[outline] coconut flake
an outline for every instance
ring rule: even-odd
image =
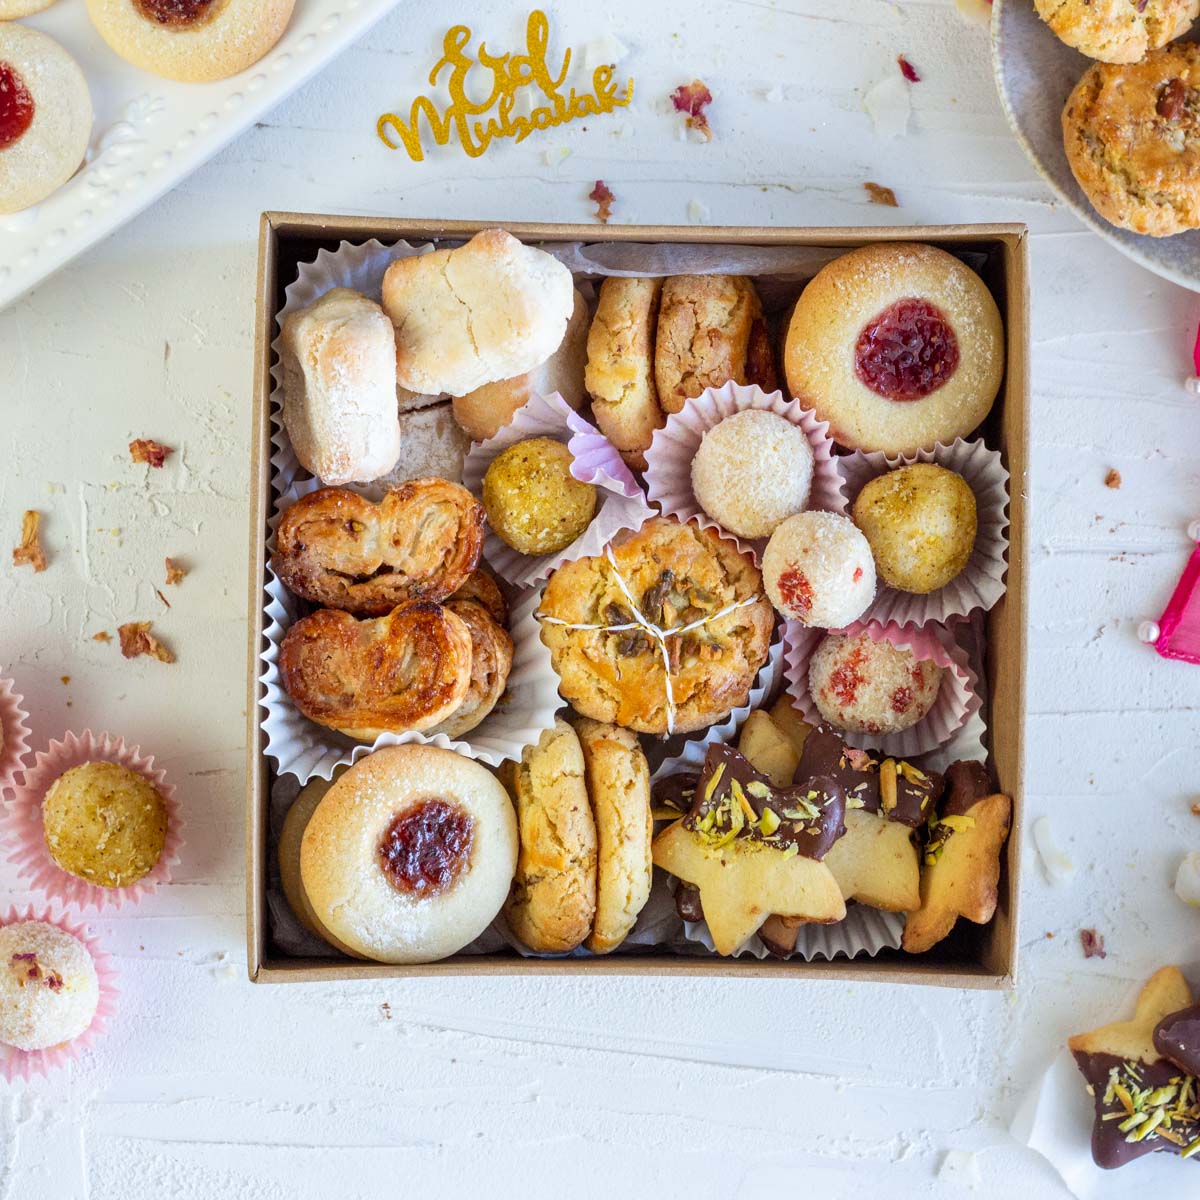
[[[1183,859],[1177,871],[1174,887],[1176,895],[1186,904],[1192,907],[1200,907],[1200,852],[1192,852]]]
[[[888,139],[906,135],[911,109],[911,101],[908,82],[898,73],[889,75],[871,87],[863,97],[863,107],[871,118],[878,136]]]
[[[975,1152],[956,1149],[946,1151],[938,1170],[937,1177],[941,1181],[965,1187],[974,1190],[982,1184],[978,1163],[978,1157]]]
[[[615,66],[630,53],[629,48],[612,34],[606,34],[589,42],[584,46],[582,55],[584,69],[590,73],[599,67],[607,65]]]
[[[709,223],[711,216],[711,211],[707,206],[697,199],[693,199],[689,200],[687,212],[689,222],[693,224],[705,224]]]
[[[1067,855],[1060,849],[1055,841],[1052,827],[1049,817],[1043,816],[1034,822],[1032,829],[1035,844],[1047,879],[1051,884],[1067,883],[1074,877],[1075,865]]]

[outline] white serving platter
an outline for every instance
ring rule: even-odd
[[[1061,115],[1067,96],[1093,61],[1061,42],[1036,13],[1032,0],[993,0],[992,55],[996,84],[1006,116],[1030,162],[1074,212],[1097,233],[1124,254],[1157,275],[1195,291],[1200,291],[1200,229],[1161,239],[1138,234],[1111,225],[1095,212],[1073,176],[1063,145]]]
[[[87,160],[76,176],[43,203],[13,216],[0,216],[0,309],[148,206],[306,80],[395,6],[398,0],[297,0],[296,12],[283,38],[265,58],[240,75],[212,84],[178,84],[141,71],[116,55],[93,28],[82,0],[60,0],[48,10],[23,22],[54,37],[80,61],[91,90],[96,117]]]

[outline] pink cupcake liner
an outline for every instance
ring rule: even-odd
[[[118,994],[117,973],[113,958],[102,949],[97,939],[88,933],[83,923],[75,923],[66,915],[57,915],[52,911],[39,911],[30,906],[23,910],[12,907],[0,916],[0,927],[23,921],[41,921],[55,926],[83,942],[91,954],[98,977],[99,997],[96,1012],[89,1027],[71,1042],[40,1051],[24,1051],[0,1044],[0,1075],[10,1082],[20,1079],[27,1081],[36,1076],[44,1076],[79,1056],[82,1051],[91,1047],[96,1037],[104,1033],[116,1012]]]
[[[466,458],[463,474],[464,486],[480,497],[484,475],[493,460],[507,447],[532,437],[548,437],[566,443],[574,459],[570,472],[579,481],[594,485],[599,491],[596,514],[587,529],[566,549],[554,555],[530,556],[510,548],[489,530],[485,544],[487,562],[509,583],[522,587],[532,587],[546,580],[562,563],[596,555],[622,530],[638,529],[653,513],[642,491],[615,448],[596,428],[573,411],[557,393],[546,397],[535,395],[515,413],[511,422],[486,441],[473,444]]]
[[[30,728],[28,724],[28,713],[22,708],[23,696],[17,693],[11,680],[0,677],[0,801],[15,786],[16,776],[23,768],[29,749]]]
[[[1007,516],[1009,476],[999,452],[988,448],[982,440],[966,441],[957,438],[952,444],[939,443],[910,455],[890,457],[881,452],[854,452],[839,459],[849,506],[869,481],[905,465],[933,462],[962,476],[976,497],[977,533],[972,555],[963,571],[940,590],[924,595],[915,595],[890,588],[880,578],[877,596],[862,620],[919,625],[943,623],[978,610],[988,610],[1003,596],[1005,589],[1008,520]]]
[[[46,750],[37,752],[33,767],[24,772],[22,783],[7,802],[3,825],[4,840],[9,848],[8,860],[17,867],[19,877],[64,907],[101,910],[135,904],[171,880],[171,868],[180,862],[183,823],[174,786],[166,782],[165,772],[155,768],[153,757],[142,755],[138,746],[129,747],[120,737],[86,730],[81,734],[67,733],[62,740],[52,740]],[[163,852],[154,869],[140,881],[123,888],[102,888],[65,872],[53,862],[45,845],[42,817],[42,801],[55,780],[68,769],[95,761],[118,763],[149,779],[163,797],[167,811],[167,829]]]
[[[946,669],[938,696],[932,708],[921,721],[908,729],[883,736],[869,733],[842,732],[843,739],[852,747],[877,749],[888,755],[909,758],[936,751],[954,742],[958,733],[981,712],[981,700],[977,690],[977,679],[964,650],[955,644],[947,631],[934,626],[921,627],[859,622],[840,632],[852,636],[864,631],[874,641],[887,640],[900,649],[910,649],[918,660],[930,659]],[[785,662],[790,694],[795,698],[806,721],[813,725],[821,723],[822,718],[810,693],[808,678],[811,656],[827,631],[789,623],[785,633]]]
[[[768,538],[745,540],[724,529],[705,512],[694,495],[691,477],[692,463],[705,433],[729,416],[744,410],[760,410],[775,413],[803,430],[814,452],[814,471],[808,508],[845,514],[848,505],[828,423],[820,420],[797,400],[786,401],[780,391],[767,394],[757,387],[729,382],[718,389],[709,388],[698,397],[689,399],[680,411],[669,416],[664,426],[656,431],[646,455],[647,465],[644,475],[649,499],[659,504],[663,512],[713,530],[751,556],[759,566]]]

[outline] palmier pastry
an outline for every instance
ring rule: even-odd
[[[971,434],[987,416],[996,397],[1004,371],[1004,331],[996,302],[978,274],[951,254],[926,244],[892,243],[858,248],[825,265],[804,289],[788,323],[784,356],[789,392],[830,424],[834,440],[851,449],[904,454]]]
[[[416,600],[441,601],[458,590],[476,568],[483,545],[484,510],[464,488],[439,478],[414,479],[390,490],[377,504],[347,489],[325,488],[308,494],[291,505],[280,522],[272,568],[289,590],[314,603],[362,615],[384,615],[397,605]]]
[[[493,709],[504,692],[512,665],[514,645],[507,632],[497,624],[484,606],[472,600],[450,600],[445,604],[446,609],[458,616],[467,624],[471,635],[472,649],[469,685],[466,695],[456,711],[450,717],[431,729],[431,733],[443,733],[452,738],[458,737],[479,725]]]
[[[300,712],[310,719],[361,741],[371,742],[384,732],[425,731],[450,717],[464,701],[471,684],[472,638],[470,628],[461,616],[435,603],[416,602],[398,607],[384,617],[360,621],[347,613],[325,608],[292,624],[281,644],[279,662],[282,684]]]
[[[541,601],[542,639],[550,650],[562,694],[581,715],[647,733],[691,732],[723,719],[733,708],[746,703],[754,677],[767,659],[773,625],[772,609],[762,593],[762,578],[750,558],[713,532],[667,518],[653,518],[638,533],[607,556],[586,557],[563,565],[550,578]],[[662,633],[662,641],[641,628],[629,606],[633,596],[643,619]]]
[[[238,74],[265,56],[281,38],[292,16],[296,0],[86,0],[89,14],[100,35],[117,54],[141,69],[180,82],[210,82]]]
[[[71,178],[84,158],[92,126],[93,110],[88,86],[78,63],[64,48],[46,34],[19,24],[4,24],[0,26],[0,214],[18,212],[42,201]]]
[[[481,604],[501,627],[507,627],[509,618],[509,610],[507,602],[494,576],[485,568],[479,567],[471,573],[463,583],[451,596],[451,600],[471,600]]]

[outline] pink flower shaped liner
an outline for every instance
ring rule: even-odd
[[[33,766],[24,773],[23,781],[6,804],[2,833],[9,849],[8,861],[16,865],[20,879],[65,907],[101,910],[135,904],[171,879],[171,868],[180,862],[179,853],[184,843],[181,833],[183,825],[174,786],[166,782],[165,772],[155,768],[153,757],[142,755],[138,746],[128,747],[122,739],[106,733],[94,734],[88,730],[79,735],[67,733],[61,741],[51,741],[47,749],[38,752]],[[167,810],[167,829],[163,852],[154,869],[140,881],[123,888],[101,888],[64,871],[51,859],[45,843],[42,815],[42,801],[56,779],[68,769],[95,761],[115,762],[136,772],[153,784],[162,796]]]
[[[644,475],[649,499],[659,504],[663,512],[717,533],[759,564],[768,539],[743,539],[722,528],[700,505],[692,489],[691,465],[706,432],[734,413],[750,410],[769,411],[802,429],[815,455],[812,485],[807,508],[845,514],[847,505],[842,476],[827,422],[819,420],[814,412],[803,408],[799,400],[786,401],[780,391],[767,394],[758,388],[729,382],[718,389],[707,389],[698,397],[687,400],[680,411],[669,416],[664,426],[655,432],[650,448],[646,451],[647,467]]]
[[[78,1037],[69,1042],[42,1051],[23,1051],[0,1043],[0,1075],[10,1082],[20,1079],[27,1081],[36,1076],[45,1076],[79,1056],[82,1051],[91,1048],[96,1037],[103,1034],[116,1013],[118,996],[117,973],[113,958],[103,950],[98,940],[87,932],[84,923],[77,923],[66,915],[55,915],[53,911],[38,911],[31,906],[23,910],[10,907],[6,913],[0,914],[0,927],[26,921],[39,921],[56,926],[84,943],[92,957],[98,978],[99,988],[98,1006],[89,1027]]]
[[[789,621],[785,634],[786,675],[790,694],[795,698],[806,721],[814,726],[823,720],[809,689],[809,665],[813,653],[828,631],[854,636],[863,631],[875,642],[886,640],[899,649],[909,649],[918,660],[931,660],[945,669],[937,699],[924,718],[908,729],[886,735],[841,731],[844,740],[853,747],[877,749],[890,756],[913,758],[947,745],[967,722],[980,713],[981,705],[975,673],[969,665],[966,653],[954,643],[948,632],[933,624],[922,628],[874,622],[857,623],[837,632],[807,628]]]
[[[0,677],[0,801],[15,784],[17,775],[23,768],[30,746],[29,740],[31,732],[28,722],[28,714],[23,708],[23,697],[16,692],[12,680]]]

